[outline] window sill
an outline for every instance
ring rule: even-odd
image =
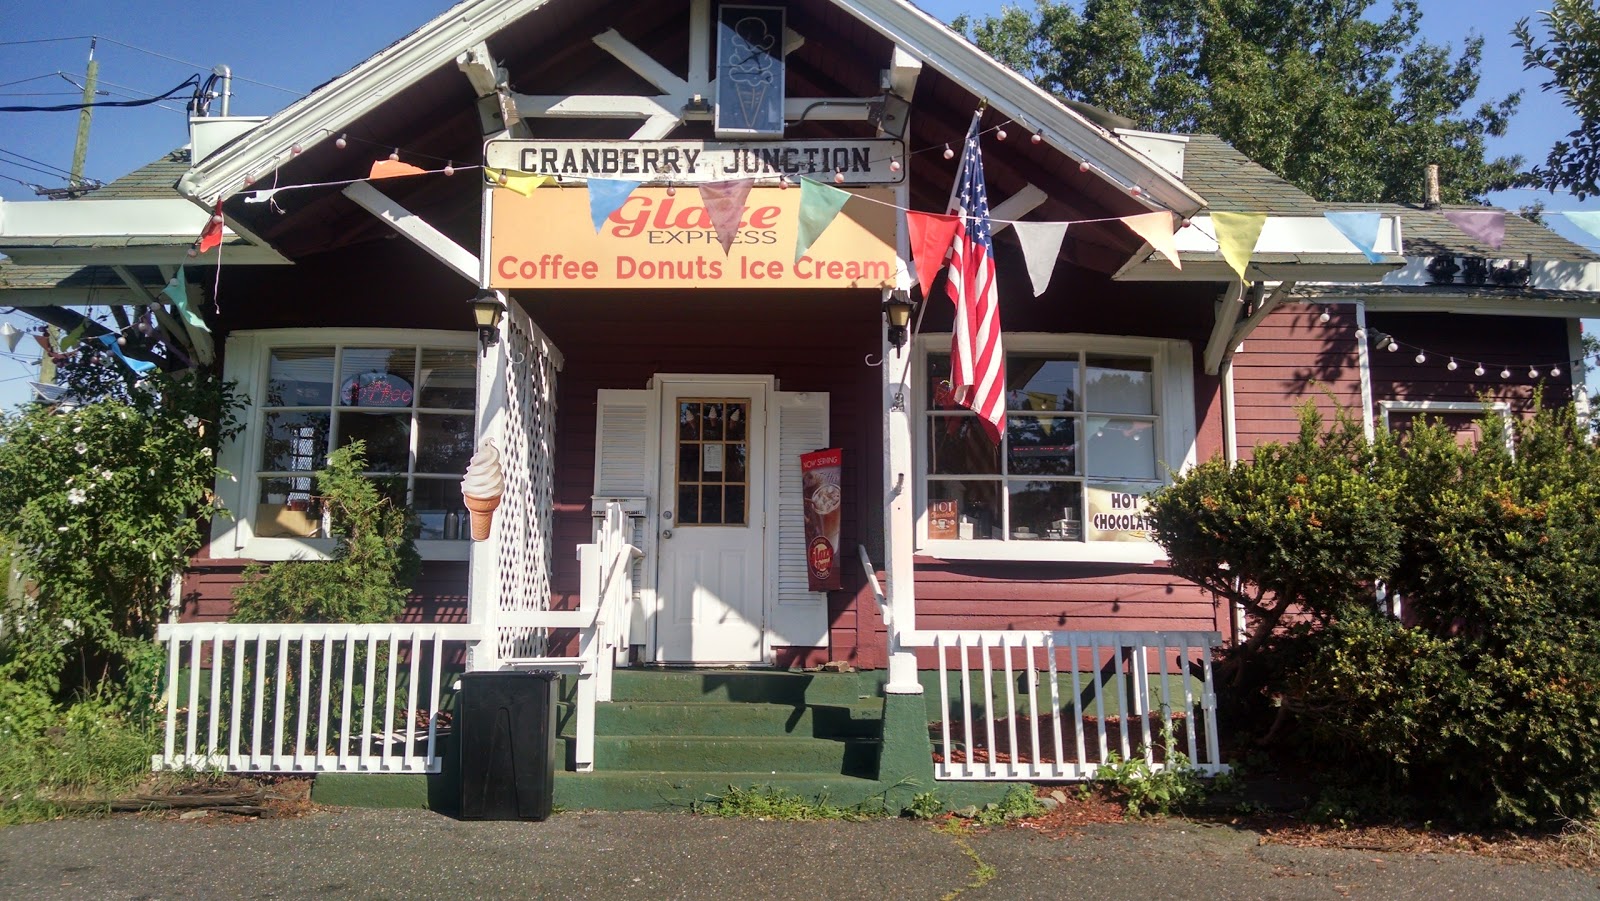
[[[214,544],[211,556],[215,559],[236,559],[263,562],[328,560],[334,542],[327,539],[266,538],[249,540],[244,546],[229,554],[219,552]],[[418,540],[415,545],[422,561],[468,561],[472,541]]]
[[[954,561],[1071,562],[1153,564],[1167,562],[1167,556],[1161,546],[1152,542],[1100,542],[988,541],[930,540],[922,543],[915,551],[919,555]]]

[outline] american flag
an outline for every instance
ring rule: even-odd
[[[975,115],[967,135],[958,176],[952,195],[950,213],[960,216],[948,274],[948,294],[955,307],[952,341],[952,381],[956,401],[976,413],[992,441],[998,444],[1005,419],[1005,363],[1002,345],[992,237],[978,134],[981,115]]]

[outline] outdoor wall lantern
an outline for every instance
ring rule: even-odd
[[[478,333],[482,351],[485,355],[489,347],[495,345],[499,340],[498,329],[506,308],[504,299],[498,291],[482,290],[469,301]]]
[[[905,291],[894,291],[884,305],[884,311],[888,325],[887,332],[888,341],[897,350],[897,356],[907,342],[910,317],[915,305]]]

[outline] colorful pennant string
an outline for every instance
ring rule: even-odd
[[[1497,250],[1501,248],[1504,240],[1505,226],[1505,212],[1501,210],[1444,210],[1443,216],[1464,233],[1475,240]]]
[[[698,186],[701,199],[726,256],[737,237],[747,199],[756,182],[752,178],[726,181],[704,183]]]
[[[552,179],[552,175],[532,174],[511,170],[483,168],[485,182],[506,188],[525,197],[531,197],[534,191]]]
[[[143,375],[148,373],[156,368],[156,364],[150,361],[134,359],[126,356],[119,344],[119,336],[114,333],[98,336],[98,340],[112,351],[120,361],[136,374]]]
[[[1042,295],[1047,288],[1055,267],[1069,224],[1065,222],[1017,222],[1012,225],[1021,246],[1035,297]]]
[[[1246,280],[1246,272],[1253,252],[1267,218],[1265,214],[1228,212],[1212,212],[1211,217],[1222,256],[1242,281]]]
[[[931,297],[931,286],[947,256],[959,225],[959,216],[915,211],[905,211],[911,255],[915,265],[917,279],[923,298]]]
[[[1574,225],[1596,239],[1600,241],[1600,211],[1568,211],[1560,213]]]
[[[798,262],[851,198],[853,194],[803,176],[801,180],[801,197],[798,232],[794,258]]]
[[[203,319],[188,304],[186,276],[184,268],[180,266],[172,279],[163,289],[163,295],[170,300],[184,322],[193,327],[209,332],[210,330]]]
[[[374,162],[371,167],[368,179],[373,180],[428,174],[428,170],[396,160],[386,159],[381,159]]]
[[[1176,268],[1181,269],[1181,260],[1176,246],[1173,217],[1171,213],[1158,211],[1126,217],[1119,220],[1165,258]]]
[[[598,234],[607,218],[621,207],[641,182],[630,180],[607,180],[595,179],[589,181],[588,186],[591,216],[596,233]]]
[[[1375,250],[1381,226],[1381,214],[1376,212],[1325,211],[1324,218],[1358,249],[1362,252],[1369,262],[1381,262],[1384,256]]]

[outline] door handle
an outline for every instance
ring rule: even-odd
[[[664,529],[661,534],[663,539],[670,539],[673,533],[671,529]]]

